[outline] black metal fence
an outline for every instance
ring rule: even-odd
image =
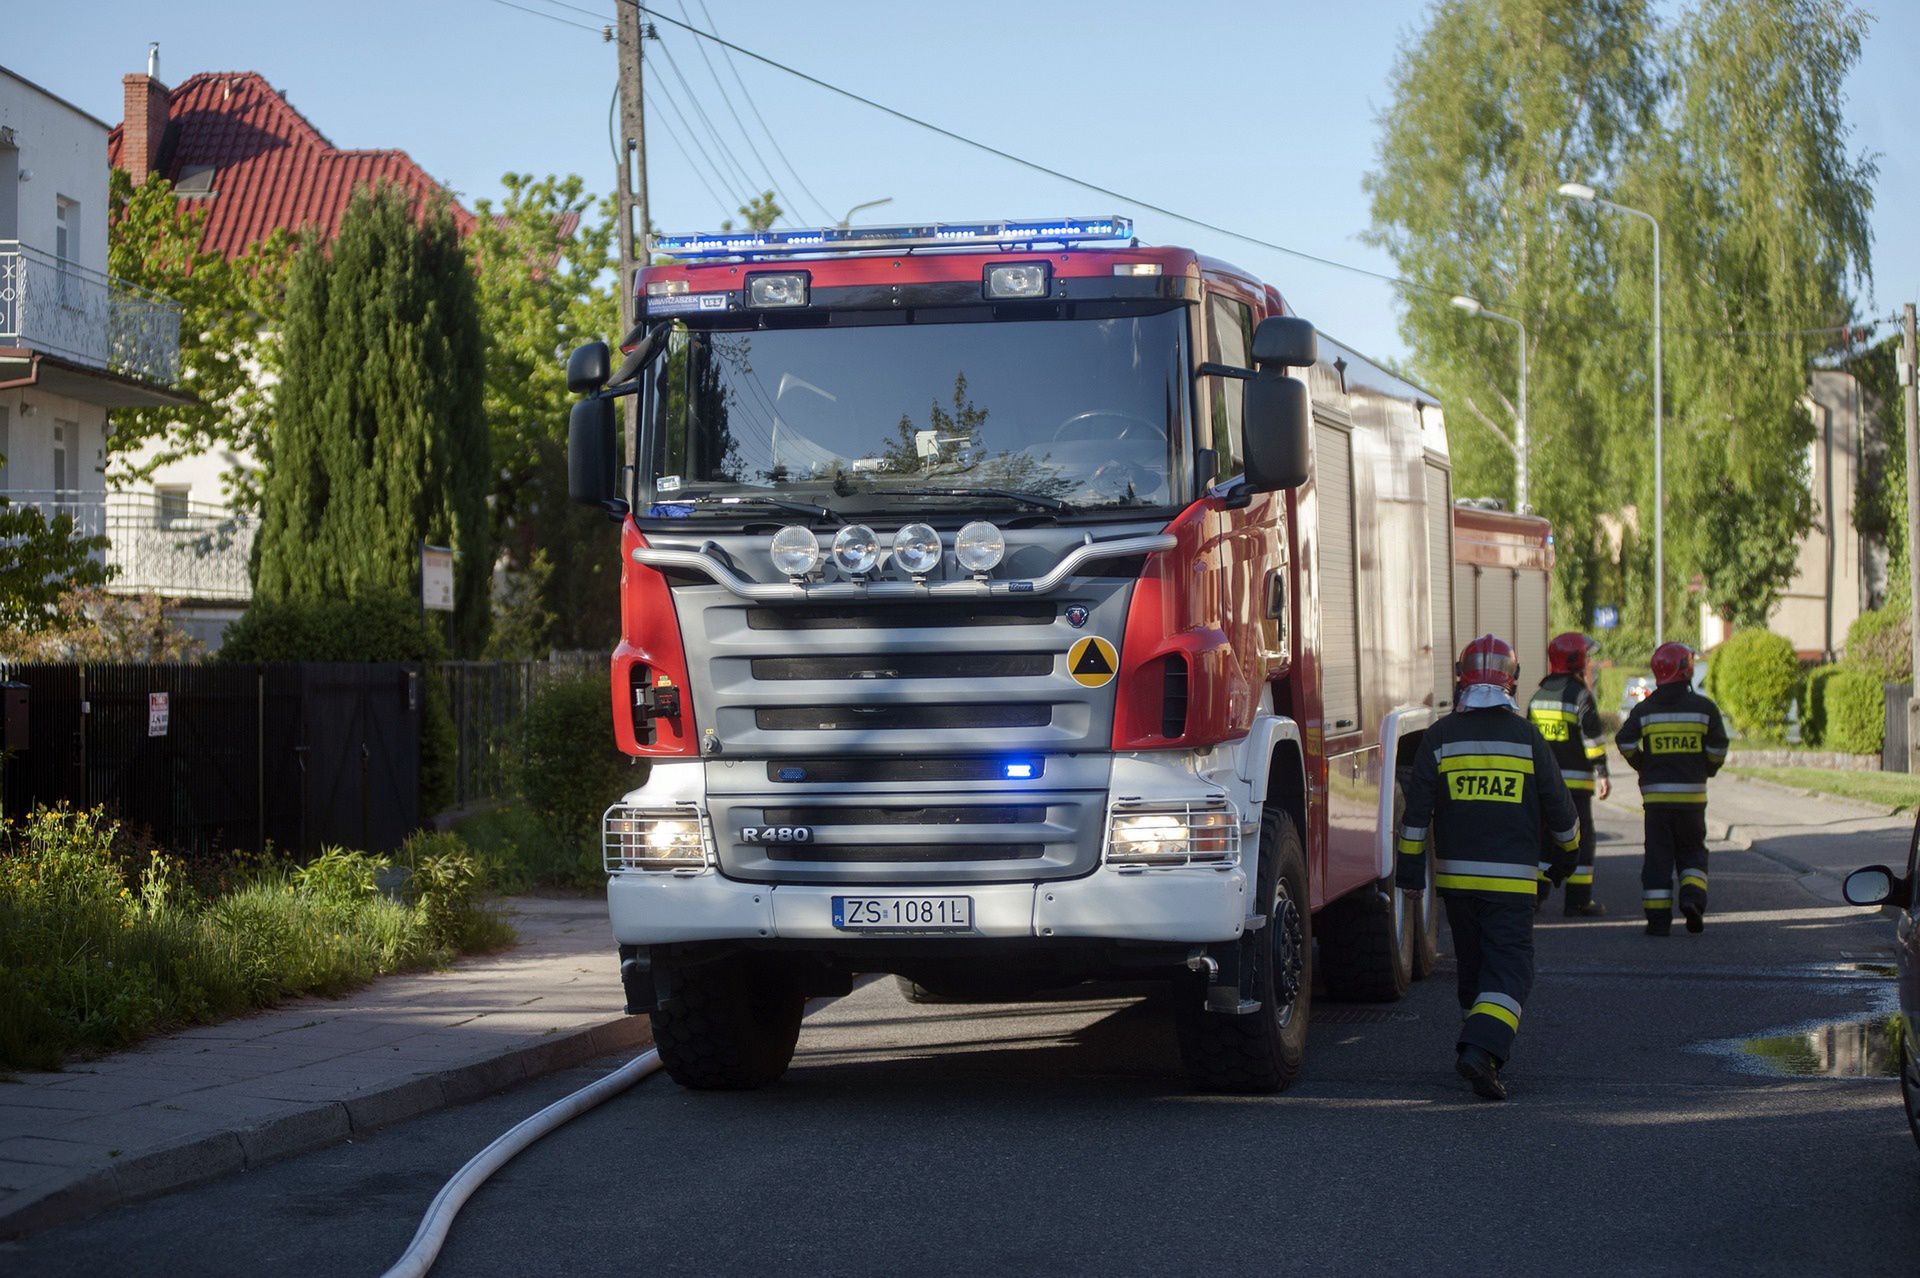
[[[439,663],[433,670],[444,689],[455,732],[455,805],[464,807],[499,797],[510,789],[510,771],[524,711],[543,686],[560,678],[606,674],[607,658],[603,653],[557,652],[543,661],[462,661]]]
[[[1909,769],[1910,729],[1908,705],[1912,692],[1913,683],[1884,683],[1885,730],[1882,753],[1882,771],[1906,773]]]
[[[39,805],[97,806],[176,851],[277,846],[309,855],[328,843],[388,852],[419,824],[419,767],[422,670],[408,665],[305,663],[264,665],[22,665],[0,668],[0,676],[29,688],[25,742],[8,741],[0,769],[0,806],[8,817],[19,818]]]

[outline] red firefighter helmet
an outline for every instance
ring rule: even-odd
[[[1589,656],[1598,646],[1597,642],[1580,632],[1564,632],[1554,637],[1547,646],[1549,673],[1561,673],[1582,674],[1586,668]]]
[[[1688,645],[1678,642],[1663,643],[1653,653],[1649,664],[1657,685],[1662,686],[1674,683],[1690,682],[1693,671],[1693,651]]]
[[[1490,633],[1471,640],[1461,651],[1455,670],[1461,685],[1492,684],[1510,693],[1516,688],[1520,670],[1513,648],[1504,640]]]

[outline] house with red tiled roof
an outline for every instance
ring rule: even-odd
[[[109,136],[109,162],[127,171],[137,185],[153,174],[169,179],[180,198],[207,209],[203,245],[234,258],[279,228],[331,237],[356,188],[389,182],[425,198],[444,191],[406,152],[395,149],[344,149],[337,147],[258,72],[197,73],[172,90],[147,74],[130,74],[123,78],[125,117]],[[473,215],[454,201],[453,217],[464,234]]]

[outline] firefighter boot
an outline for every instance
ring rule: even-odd
[[[1476,1094],[1485,1099],[1500,1101],[1506,1099],[1506,1090],[1499,1074],[1499,1062],[1488,1052],[1478,1046],[1466,1045],[1459,1049],[1455,1071],[1469,1083]]]

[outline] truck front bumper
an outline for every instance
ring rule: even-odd
[[[974,931],[963,934],[942,933],[943,939],[988,938],[1085,938],[1123,941],[1209,943],[1233,940],[1240,935],[1248,913],[1247,882],[1243,869],[1180,868],[1128,872],[1104,868],[1080,879],[1039,883],[884,886],[759,885],[731,880],[712,872],[687,875],[634,871],[611,874],[608,883],[609,912],[616,940],[621,944],[648,945],[696,941],[782,939],[838,939],[854,946],[868,939],[899,939],[895,934],[844,931],[833,927],[833,896],[919,896],[964,895],[972,898]]]

